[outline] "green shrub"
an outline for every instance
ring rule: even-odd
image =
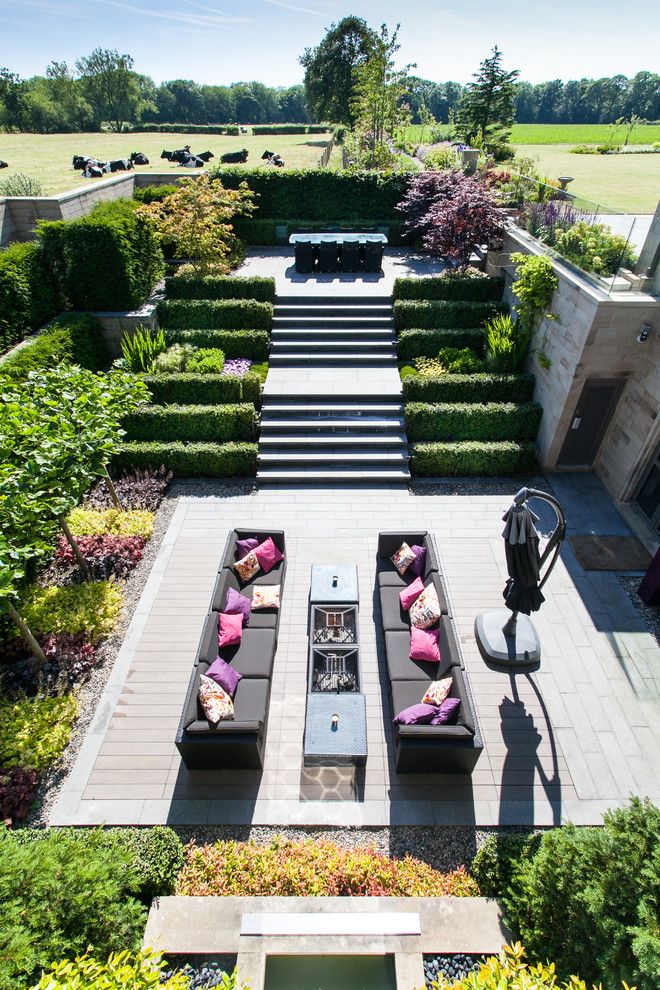
[[[9,375],[13,378],[25,378],[30,371],[42,368],[51,368],[63,362],[75,364],[93,371],[104,370],[109,362],[109,353],[104,339],[101,325],[97,319],[88,314],[62,314],[47,327],[0,363],[0,373]]]
[[[228,404],[216,406],[201,405],[149,406],[142,407],[139,411],[125,418],[123,425],[126,432],[126,439],[130,441],[210,441],[221,443],[232,440],[253,440],[255,435],[255,410],[252,404]]]
[[[159,320],[162,326],[168,329],[261,329],[270,330],[273,316],[273,307],[271,303],[243,299],[237,300],[181,300],[175,299],[162,301],[158,307]]]
[[[519,371],[524,365],[529,349],[532,330],[519,319],[515,321],[509,314],[500,314],[487,321],[484,328],[486,345],[485,352],[486,365],[491,371],[504,373]]]
[[[170,184],[154,185],[149,185],[141,187],[136,187],[133,194],[133,198],[138,202],[142,204],[149,204],[153,202],[159,202],[171,195],[179,190],[180,186],[175,183]]]
[[[102,581],[60,587],[50,586],[46,588],[31,586],[27,588],[22,600],[21,615],[34,634],[61,633],[86,633],[91,640],[110,633],[114,627],[123,604],[124,594],[122,589],[112,582]]]
[[[554,959],[559,975],[565,977],[575,972],[588,981],[602,981],[609,989],[625,978],[635,983],[640,990],[655,990],[660,983],[660,932],[658,926],[660,859],[660,809],[647,800],[643,802],[635,798],[627,808],[612,810],[605,815],[603,826],[598,828],[580,828],[568,825],[544,833],[535,856],[522,856],[515,864],[509,885],[501,891],[508,921],[522,937],[531,955]]]
[[[399,278],[395,279],[393,294],[395,300],[460,300],[478,302],[501,302],[504,285],[504,278],[447,276],[443,274],[437,277],[425,278]]]
[[[110,955],[107,960],[102,961],[87,954],[73,959],[65,959],[51,965],[48,971],[44,973],[34,990],[114,990],[163,990],[190,990],[190,979],[183,971],[176,971],[168,979],[161,979],[161,973],[167,963],[150,950],[133,954],[125,950]]]
[[[0,986],[20,990],[33,986],[42,971],[56,958],[83,955],[87,950],[104,957],[111,952],[139,948],[146,919],[146,909],[133,895],[137,885],[129,852],[102,830],[82,831],[62,829],[10,831],[0,826]]]
[[[399,360],[403,361],[419,357],[436,357],[440,350],[449,347],[461,349],[468,347],[475,353],[482,353],[484,343],[484,333],[482,327],[469,327],[461,329],[412,329],[402,330],[397,339],[397,352]]]
[[[137,879],[136,892],[148,905],[154,897],[174,894],[177,877],[184,864],[183,844],[177,835],[171,828],[164,826],[156,826],[148,828],[124,828],[113,830],[120,843],[130,855],[132,867]]]
[[[402,384],[403,398],[406,403],[418,401],[423,402],[505,402],[526,403],[533,398],[535,381],[534,376],[529,374],[482,374],[466,375],[448,374],[437,378],[424,378],[419,376],[406,379]]]
[[[258,376],[261,383],[265,383],[268,374],[269,366],[267,362],[262,362],[253,364],[250,370],[254,375]]]
[[[170,375],[184,371],[188,362],[195,352],[195,347],[189,343],[175,343],[156,356],[151,365],[150,370],[153,375]]]
[[[160,328],[152,328],[139,325],[132,334],[125,332],[121,340],[121,348],[123,357],[127,363],[129,370],[135,372],[145,372],[150,369],[156,357],[166,349],[167,345],[164,331]]]
[[[536,447],[529,441],[516,442],[510,441],[489,442],[471,441],[454,442],[417,443],[413,444],[412,467],[414,473],[419,476],[508,476],[532,471],[536,466]]]
[[[187,362],[185,370],[197,374],[220,374],[224,368],[225,355],[222,349],[215,347],[203,347],[197,349]]]
[[[275,278],[255,276],[250,277],[209,275],[205,276],[196,276],[187,274],[166,278],[166,294],[169,299],[253,299],[260,301],[273,302],[275,297]]]
[[[73,694],[56,697],[43,696],[32,698],[27,697],[14,700],[0,698],[0,766],[7,767],[20,766],[31,769],[44,770],[57,761],[68,744],[77,712],[77,703]]]
[[[186,373],[163,376],[146,375],[144,378],[155,404],[204,404],[211,405],[234,402],[251,402],[258,408],[261,403],[261,384],[257,375],[251,372],[242,377],[226,375],[195,375]]]
[[[270,335],[266,330],[221,330],[195,329],[193,330],[171,330],[166,333],[168,341],[184,344],[191,344],[197,347],[223,349],[226,358],[244,357],[256,361],[268,360]],[[189,366],[185,370],[193,371]]]
[[[615,233],[604,223],[590,223],[586,221],[579,221],[567,230],[559,230],[556,235],[555,246],[558,252],[584,270],[604,276],[616,274],[620,267],[633,268],[637,260],[636,256],[626,237]]]
[[[44,265],[53,273],[63,308],[83,310],[129,310],[141,304],[148,296],[164,270],[163,255],[151,225],[136,213],[137,203],[130,200],[116,200],[98,204],[88,216],[72,221],[40,222],[38,234],[43,250]]]
[[[403,330],[411,328],[466,328],[478,326],[499,311],[503,311],[505,307],[492,302],[476,302],[456,300],[404,300],[394,301],[394,315],[398,329]]]
[[[119,471],[154,469],[163,465],[179,477],[233,477],[252,476],[256,475],[257,447],[256,443],[238,442],[219,443],[201,442],[187,444],[179,442],[129,442],[124,444],[113,460],[114,470]]]
[[[247,245],[273,246],[277,245],[277,231],[278,221],[274,219],[254,217],[235,217],[232,222],[234,233]]]
[[[37,242],[14,243],[0,252],[0,352],[19,341],[31,331],[39,328],[59,310],[59,303],[57,290],[43,263],[42,250]]]
[[[536,438],[543,408],[537,403],[531,402],[521,406],[513,403],[429,404],[419,402],[406,405],[405,411],[409,441],[442,440],[530,440]]]
[[[144,510],[130,510],[124,511],[113,508],[104,510],[89,509],[82,507],[77,507],[68,514],[67,521],[73,534],[79,536],[90,536],[107,534],[121,536],[139,536],[147,540],[152,537],[154,524],[154,513]]]
[[[476,356],[474,352],[468,347],[459,348],[453,347],[442,347],[438,353],[438,359],[447,373],[455,373],[464,374],[479,373],[484,370],[484,362]]]
[[[536,852],[541,838],[540,834],[522,833],[496,832],[487,837],[471,863],[470,872],[475,878],[484,897],[499,898],[503,892],[509,888],[512,876],[519,860],[530,857]]]

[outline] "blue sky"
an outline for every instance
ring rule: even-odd
[[[548,79],[635,73],[642,68],[660,72],[660,17],[656,3],[644,0],[628,5],[610,0],[555,0],[541,4],[528,0],[477,0],[461,4],[435,0],[375,0],[348,4],[343,0],[0,0],[0,63],[25,76],[42,72],[51,59],[70,62],[100,45],[133,54],[137,69],[160,81],[173,78],[192,78],[200,82],[217,83],[256,79],[271,85],[288,85],[302,80],[298,57],[305,47],[317,44],[328,25],[349,13],[364,17],[372,25],[401,22],[401,62],[417,62],[417,74],[435,80],[466,81],[495,42],[504,50],[507,66],[520,68],[522,78],[534,82]]]

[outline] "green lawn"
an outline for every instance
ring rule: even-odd
[[[193,152],[212,151],[217,157],[210,162],[214,165],[222,153],[247,148],[249,153],[247,167],[262,165],[261,156],[266,149],[280,153],[289,167],[316,167],[328,140],[328,135],[277,135],[255,136],[250,134],[231,137],[220,135],[199,135],[148,133],[124,134],[98,133],[44,135],[30,134],[0,134],[0,158],[8,162],[10,167],[0,172],[0,182],[17,172],[25,173],[40,181],[44,196],[104,181],[104,179],[85,179],[70,166],[73,154],[90,155],[104,160],[128,157],[132,151],[143,151],[151,161],[149,166],[140,167],[138,171],[171,173],[173,178],[196,173],[160,159],[162,149],[172,150],[190,144]]]
[[[611,130],[611,125],[607,124],[515,124],[512,130],[510,142],[517,145],[564,144],[602,144],[607,143]],[[637,128],[633,133],[628,143],[636,145],[650,144],[660,140],[660,125],[645,125]],[[619,138],[623,141],[623,130],[619,129]]]
[[[554,179],[560,176],[573,176],[574,180],[569,187],[570,192],[623,212],[636,213],[654,213],[660,198],[660,154],[638,155],[576,155],[569,151],[570,145],[551,145],[519,145],[516,150],[520,156],[531,157],[537,161],[539,171]]]

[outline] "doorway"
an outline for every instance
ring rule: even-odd
[[[635,498],[635,505],[649,522],[655,532],[660,533],[660,447],[648,470]]]
[[[620,379],[588,379],[585,383],[558,458],[557,464],[563,466],[591,466],[594,460],[620,397],[625,381]]]

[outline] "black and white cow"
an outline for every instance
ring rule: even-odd
[[[130,159],[134,166],[140,166],[149,164],[149,159],[144,153],[140,153],[132,152],[130,155]]]
[[[129,159],[120,159],[118,160],[113,160],[108,162],[110,172],[112,173],[129,170],[133,168],[133,162]]]
[[[284,167],[285,163],[281,156],[277,153],[266,150],[261,157],[263,161],[266,160],[268,164],[271,164],[277,167]]]
[[[248,156],[248,149],[242,149],[241,151],[226,153],[222,155],[220,159],[221,163],[246,163]]]

